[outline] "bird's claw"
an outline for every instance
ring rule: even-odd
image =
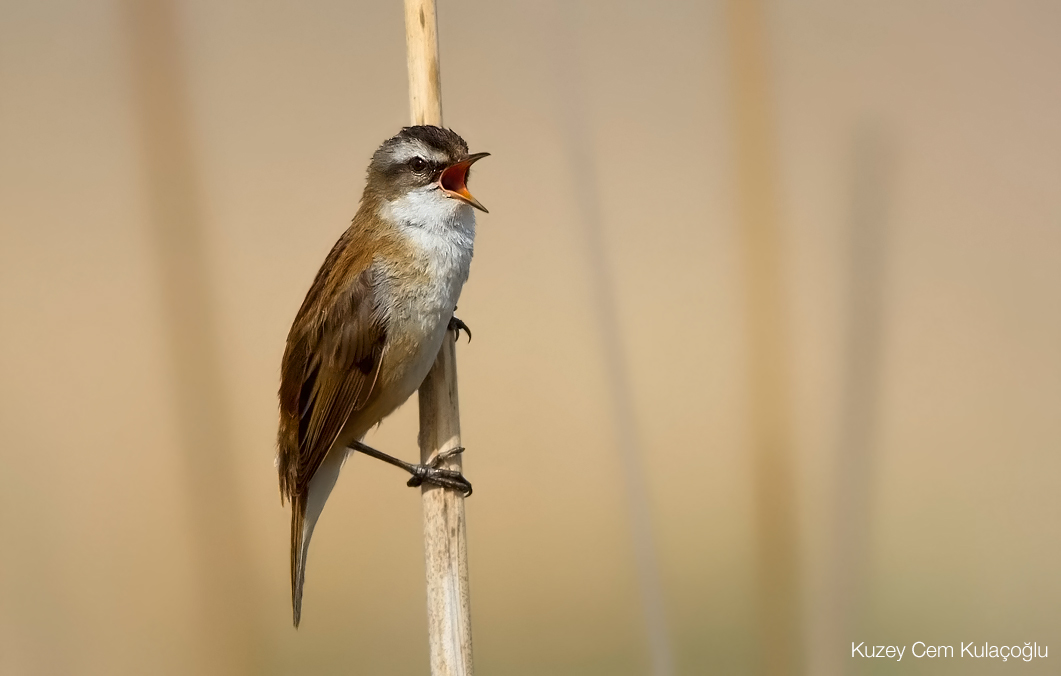
[[[423,465],[417,465],[413,475],[406,484],[411,487],[418,487],[426,483],[461,492],[465,498],[472,494],[472,485],[458,471],[431,467]]]
[[[418,487],[425,483],[431,484],[461,492],[465,498],[472,494],[472,486],[459,471],[441,468],[437,466],[445,459],[464,452],[464,447],[457,447],[448,451],[439,454],[428,464],[415,465],[411,471],[412,476],[406,484],[410,487]]]
[[[452,316],[448,325],[448,330],[454,331],[458,340],[461,329],[467,334],[469,344],[472,338],[472,334],[468,326],[460,319],[455,316]]]

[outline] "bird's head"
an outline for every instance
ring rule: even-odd
[[[453,212],[467,205],[488,212],[473,196],[467,188],[471,165],[490,153],[469,154],[466,142],[452,130],[424,125],[403,128],[400,133],[384,142],[374,154],[368,170],[366,195],[372,194],[385,203],[396,206],[400,204],[415,211],[440,212]]]

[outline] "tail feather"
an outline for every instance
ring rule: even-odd
[[[305,491],[292,497],[291,548],[291,573],[293,620],[294,626],[298,628],[300,621],[306,563],[309,545],[315,525],[334,486],[347,456],[347,450],[343,448],[334,448],[328,454],[309,482]]]
[[[291,532],[291,575],[293,618],[294,625],[297,629],[300,623],[305,570],[304,530],[306,499],[306,495],[296,495],[291,502],[292,509]]]

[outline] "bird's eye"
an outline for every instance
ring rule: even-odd
[[[414,171],[418,173],[424,171],[427,166],[427,162],[423,158],[419,157],[414,157],[408,163],[410,168]]]

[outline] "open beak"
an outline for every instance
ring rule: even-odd
[[[473,163],[489,155],[485,152],[473,154],[463,160],[444,169],[439,180],[439,185],[448,196],[462,201],[488,214],[487,209],[472,196],[467,187],[466,182],[469,170]]]

